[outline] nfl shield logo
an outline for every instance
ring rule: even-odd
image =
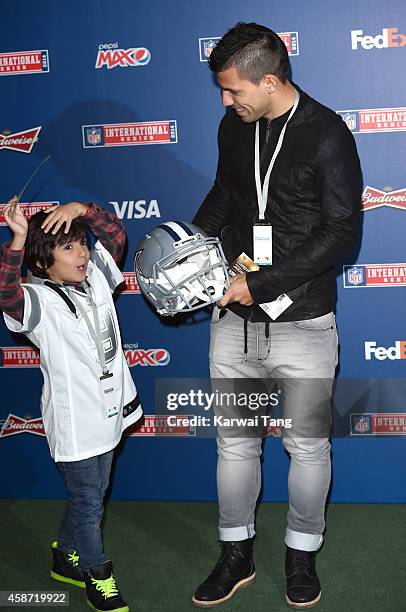
[[[220,39],[220,37],[213,37],[209,38],[199,38],[199,46],[200,62],[207,62],[210,56],[216,45]]]
[[[351,433],[356,434],[363,434],[372,433],[371,420],[370,415],[356,415],[352,414],[351,417],[352,425],[351,429]]]
[[[349,130],[354,131],[356,130],[357,126],[357,117],[356,113],[346,113],[342,115],[342,117],[346,124]]]
[[[90,145],[97,145],[101,143],[101,128],[91,128],[87,130],[87,140]]]
[[[213,40],[209,40],[209,41],[203,43],[203,47],[204,55],[206,58],[209,58],[215,46],[216,46]]]
[[[347,271],[347,275],[348,283],[355,286],[362,284],[364,281],[364,272],[362,268],[354,266]]]

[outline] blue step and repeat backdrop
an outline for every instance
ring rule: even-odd
[[[193,319],[160,319],[147,305],[138,290],[132,267],[137,240],[161,221],[175,219],[190,221],[214,180],[217,158],[217,127],[224,112],[219,92],[206,61],[220,36],[238,21],[257,21],[278,32],[288,47],[294,80],[311,95],[340,114],[355,137],[364,173],[362,241],[354,258],[338,271],[337,319],[340,336],[340,364],[335,406],[337,430],[346,433],[333,438],[333,480],[331,500],[342,502],[406,502],[404,463],[406,416],[404,375],[406,352],[406,255],[405,251],[406,205],[405,153],[406,149],[406,6],[403,0],[345,0],[331,4],[322,0],[251,0],[182,0],[145,2],[96,0],[1,0],[0,85],[0,200],[4,202],[17,191],[44,156],[52,155],[22,198],[27,215],[56,202],[94,201],[123,218],[128,235],[128,248],[123,265],[126,281],[117,298],[124,348],[147,415],[145,424],[121,444],[111,495],[123,499],[215,500],[215,440],[187,426],[169,427],[155,393],[156,380],[176,378],[207,379],[208,371],[209,314],[202,311]],[[2,497],[63,497],[63,487],[44,438],[39,403],[42,382],[37,353],[24,337],[13,336],[0,322],[0,454],[2,467]],[[265,443],[263,500],[286,501],[288,460],[275,430]],[[0,239],[5,241],[10,235],[0,214]]]

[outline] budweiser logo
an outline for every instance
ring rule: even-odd
[[[38,135],[42,127],[37,127],[25,131],[13,134],[3,135],[5,134],[0,134],[0,149],[8,149],[22,152],[26,153],[30,153],[34,144],[38,141]]]
[[[384,206],[387,206],[399,209],[406,209],[406,188],[401,189],[388,192],[384,191],[368,186],[366,186],[362,195],[362,209],[364,211]]]
[[[12,414],[9,414],[5,422],[4,423],[0,433],[0,437],[5,437],[25,433],[31,433],[35,435],[46,436],[42,417],[31,419],[25,419]]]

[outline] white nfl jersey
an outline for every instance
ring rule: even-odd
[[[107,452],[115,447],[121,439],[123,430],[137,421],[143,415],[136,389],[123,352],[119,327],[112,295],[115,289],[124,279],[110,254],[98,240],[91,252],[87,276],[97,308],[106,364],[113,376],[114,402],[117,412],[114,416],[107,417],[103,399],[103,389],[100,379],[102,369],[96,345],[79,307],[76,316],[57,292],[45,285],[41,278],[22,285],[25,297],[24,310],[24,319],[22,324],[4,313],[4,318],[7,326],[11,331],[23,333],[40,349],[40,365],[44,380],[41,399],[41,410],[52,457],[57,461],[77,461]],[[85,310],[93,326],[95,325],[91,303],[88,296],[76,289],[68,288]]]

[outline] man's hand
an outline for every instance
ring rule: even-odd
[[[3,212],[4,218],[8,226],[14,235],[10,246],[12,249],[19,250],[23,248],[24,246],[28,230],[28,223],[18,203],[17,196],[14,196],[8,203],[3,206]]]
[[[72,221],[76,218],[86,215],[88,208],[86,205],[78,202],[71,202],[62,206],[58,205],[54,205],[45,211],[48,216],[41,226],[45,233],[50,232],[55,235],[65,222],[65,228],[64,233],[68,234]]]
[[[237,302],[245,306],[249,306],[254,303],[251,294],[250,294],[246,280],[246,275],[245,274],[241,275],[237,275],[231,278],[231,282],[230,286],[223,297],[218,303],[219,307],[223,307],[230,303]]]

